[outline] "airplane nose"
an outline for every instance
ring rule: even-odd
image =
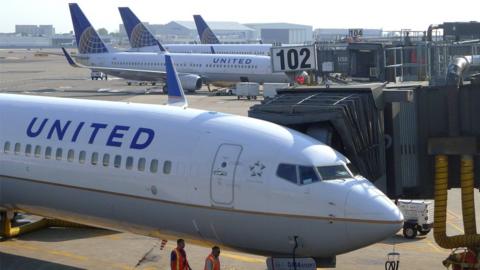
[[[352,185],[347,197],[345,207],[345,217],[348,221],[346,228],[347,230],[347,235],[351,241],[355,242],[359,247],[377,242],[391,236],[400,230],[403,225],[403,215],[396,205],[384,194],[371,183],[366,180],[361,180]]]

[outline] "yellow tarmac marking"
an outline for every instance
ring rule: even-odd
[[[395,243],[395,250],[400,251],[412,251],[426,253],[432,253],[432,249],[429,249],[424,246],[427,245],[433,247],[433,251],[437,253],[445,253],[441,249],[428,239],[424,239],[424,242],[411,242]],[[386,246],[392,247],[392,243],[376,243]]]
[[[457,225],[453,223],[451,223],[447,224],[451,226],[462,234],[464,233],[464,230],[460,227]]]
[[[432,247],[434,251],[435,250],[438,253],[444,253],[439,247],[428,239],[426,239],[428,245]]]
[[[225,253],[224,251],[221,255],[221,256],[237,260],[245,262],[256,263],[265,264],[265,260],[256,258],[239,255],[230,253]]]
[[[14,246],[21,247],[21,248],[30,250],[35,251],[39,250],[39,248],[32,246],[31,246],[27,244],[23,245],[24,244],[20,245],[19,243],[13,242],[12,243]],[[7,243],[9,243],[8,240]]]
[[[227,252],[223,252],[222,251],[221,256],[236,260],[246,262],[254,263],[258,263],[265,264],[265,260],[252,257],[245,256],[231,253]],[[168,249],[172,249],[176,247],[176,244],[172,243],[175,241],[170,241],[165,245],[164,250]]]
[[[83,262],[88,261],[94,263],[98,266],[107,266],[105,265],[112,266],[118,269],[125,270],[133,270],[134,268],[127,265],[123,264],[116,263],[112,265],[112,263],[110,262],[94,259],[84,256],[78,255],[65,251],[58,250],[54,249],[50,249],[30,244],[23,243],[19,243],[14,241],[7,241],[2,243],[2,246],[9,246],[15,248],[19,250],[24,250],[39,251],[43,253],[52,255],[71,259],[78,262]]]
[[[46,252],[54,255],[58,255],[69,258],[81,261],[86,261],[88,258],[84,256],[75,255],[69,252],[56,250],[50,250]]]
[[[252,263],[258,263],[265,264],[265,261],[266,260],[257,258],[235,254],[227,252],[222,252],[221,256],[225,257],[239,261],[247,262]],[[176,241],[168,241],[163,250],[167,251],[176,247],[176,243],[173,243]]]
[[[112,240],[118,240],[123,239],[117,235],[108,235],[110,236],[105,236],[108,238]]]
[[[461,220],[462,219],[461,216],[452,211],[447,209],[448,214],[449,214],[455,217],[456,218]]]
[[[449,221],[457,219],[458,220],[462,221],[464,219],[459,215],[452,211],[447,209],[447,216]],[[461,234],[465,233],[464,232],[463,228],[462,228],[454,223],[452,222],[448,222],[448,226],[449,225],[456,230]],[[453,216],[453,218],[450,218],[450,216]]]

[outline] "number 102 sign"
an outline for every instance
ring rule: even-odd
[[[271,50],[272,72],[285,72],[305,70],[317,70],[316,51],[314,45],[309,45],[307,46],[290,46],[272,47]]]

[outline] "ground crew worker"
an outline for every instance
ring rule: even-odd
[[[178,239],[177,242],[177,246],[171,253],[171,270],[192,270],[188,262],[185,250],[184,249],[185,245],[185,241],[182,239]]]
[[[220,262],[219,257],[220,253],[220,249],[218,246],[214,246],[213,248],[212,246],[212,250],[211,254],[208,255],[205,261],[205,265],[204,270],[220,270]]]

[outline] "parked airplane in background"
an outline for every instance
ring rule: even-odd
[[[221,43],[218,38],[213,32],[201,15],[194,15],[194,20],[201,43],[209,44],[219,44]],[[265,44],[265,46],[270,47],[273,45],[271,44]],[[263,44],[264,43],[260,40],[259,39],[259,44]],[[249,45],[253,45],[255,44],[251,44]]]
[[[231,54],[267,55],[270,55],[271,44],[220,44],[218,42],[210,44],[163,44],[164,48],[171,53],[182,53]],[[128,37],[132,48],[128,51],[145,52],[159,51],[156,38],[154,36],[148,29],[128,7],[119,7],[119,11]],[[213,34],[206,24],[203,21],[204,28],[197,28],[202,30],[206,38],[208,32],[209,33]],[[198,26],[197,20],[204,20],[198,15],[194,15],[195,21]]]
[[[180,237],[220,244],[236,249],[263,255],[290,256],[295,242],[299,245],[295,254],[302,257],[327,258],[372,244],[394,234],[402,227],[403,217],[398,208],[366,179],[351,174],[345,157],[328,146],[306,135],[272,123],[252,118],[186,108],[185,97],[171,57],[167,53],[165,60],[169,92],[169,106],[19,95],[0,94],[0,211],[20,211],[95,226],[165,238]],[[99,43],[88,43],[99,51],[105,50]]]
[[[78,65],[69,59],[69,63],[76,67],[81,66],[129,80],[146,81],[165,81],[165,62],[164,53],[146,52],[117,52],[107,48],[77,4],[71,3],[70,9],[78,50],[76,58]],[[218,85],[231,85],[237,82],[246,81],[263,83],[264,82],[276,82],[283,83],[292,81],[285,73],[272,73],[270,56],[243,55],[187,54],[176,53],[171,54],[175,61],[177,69],[180,73],[179,77],[184,90],[193,91],[200,89],[203,83]],[[160,50],[164,49],[158,42]]]
[[[218,44],[222,43],[219,40],[205,21],[201,16],[202,15],[193,15],[195,24],[199,35],[200,40],[202,44]]]

